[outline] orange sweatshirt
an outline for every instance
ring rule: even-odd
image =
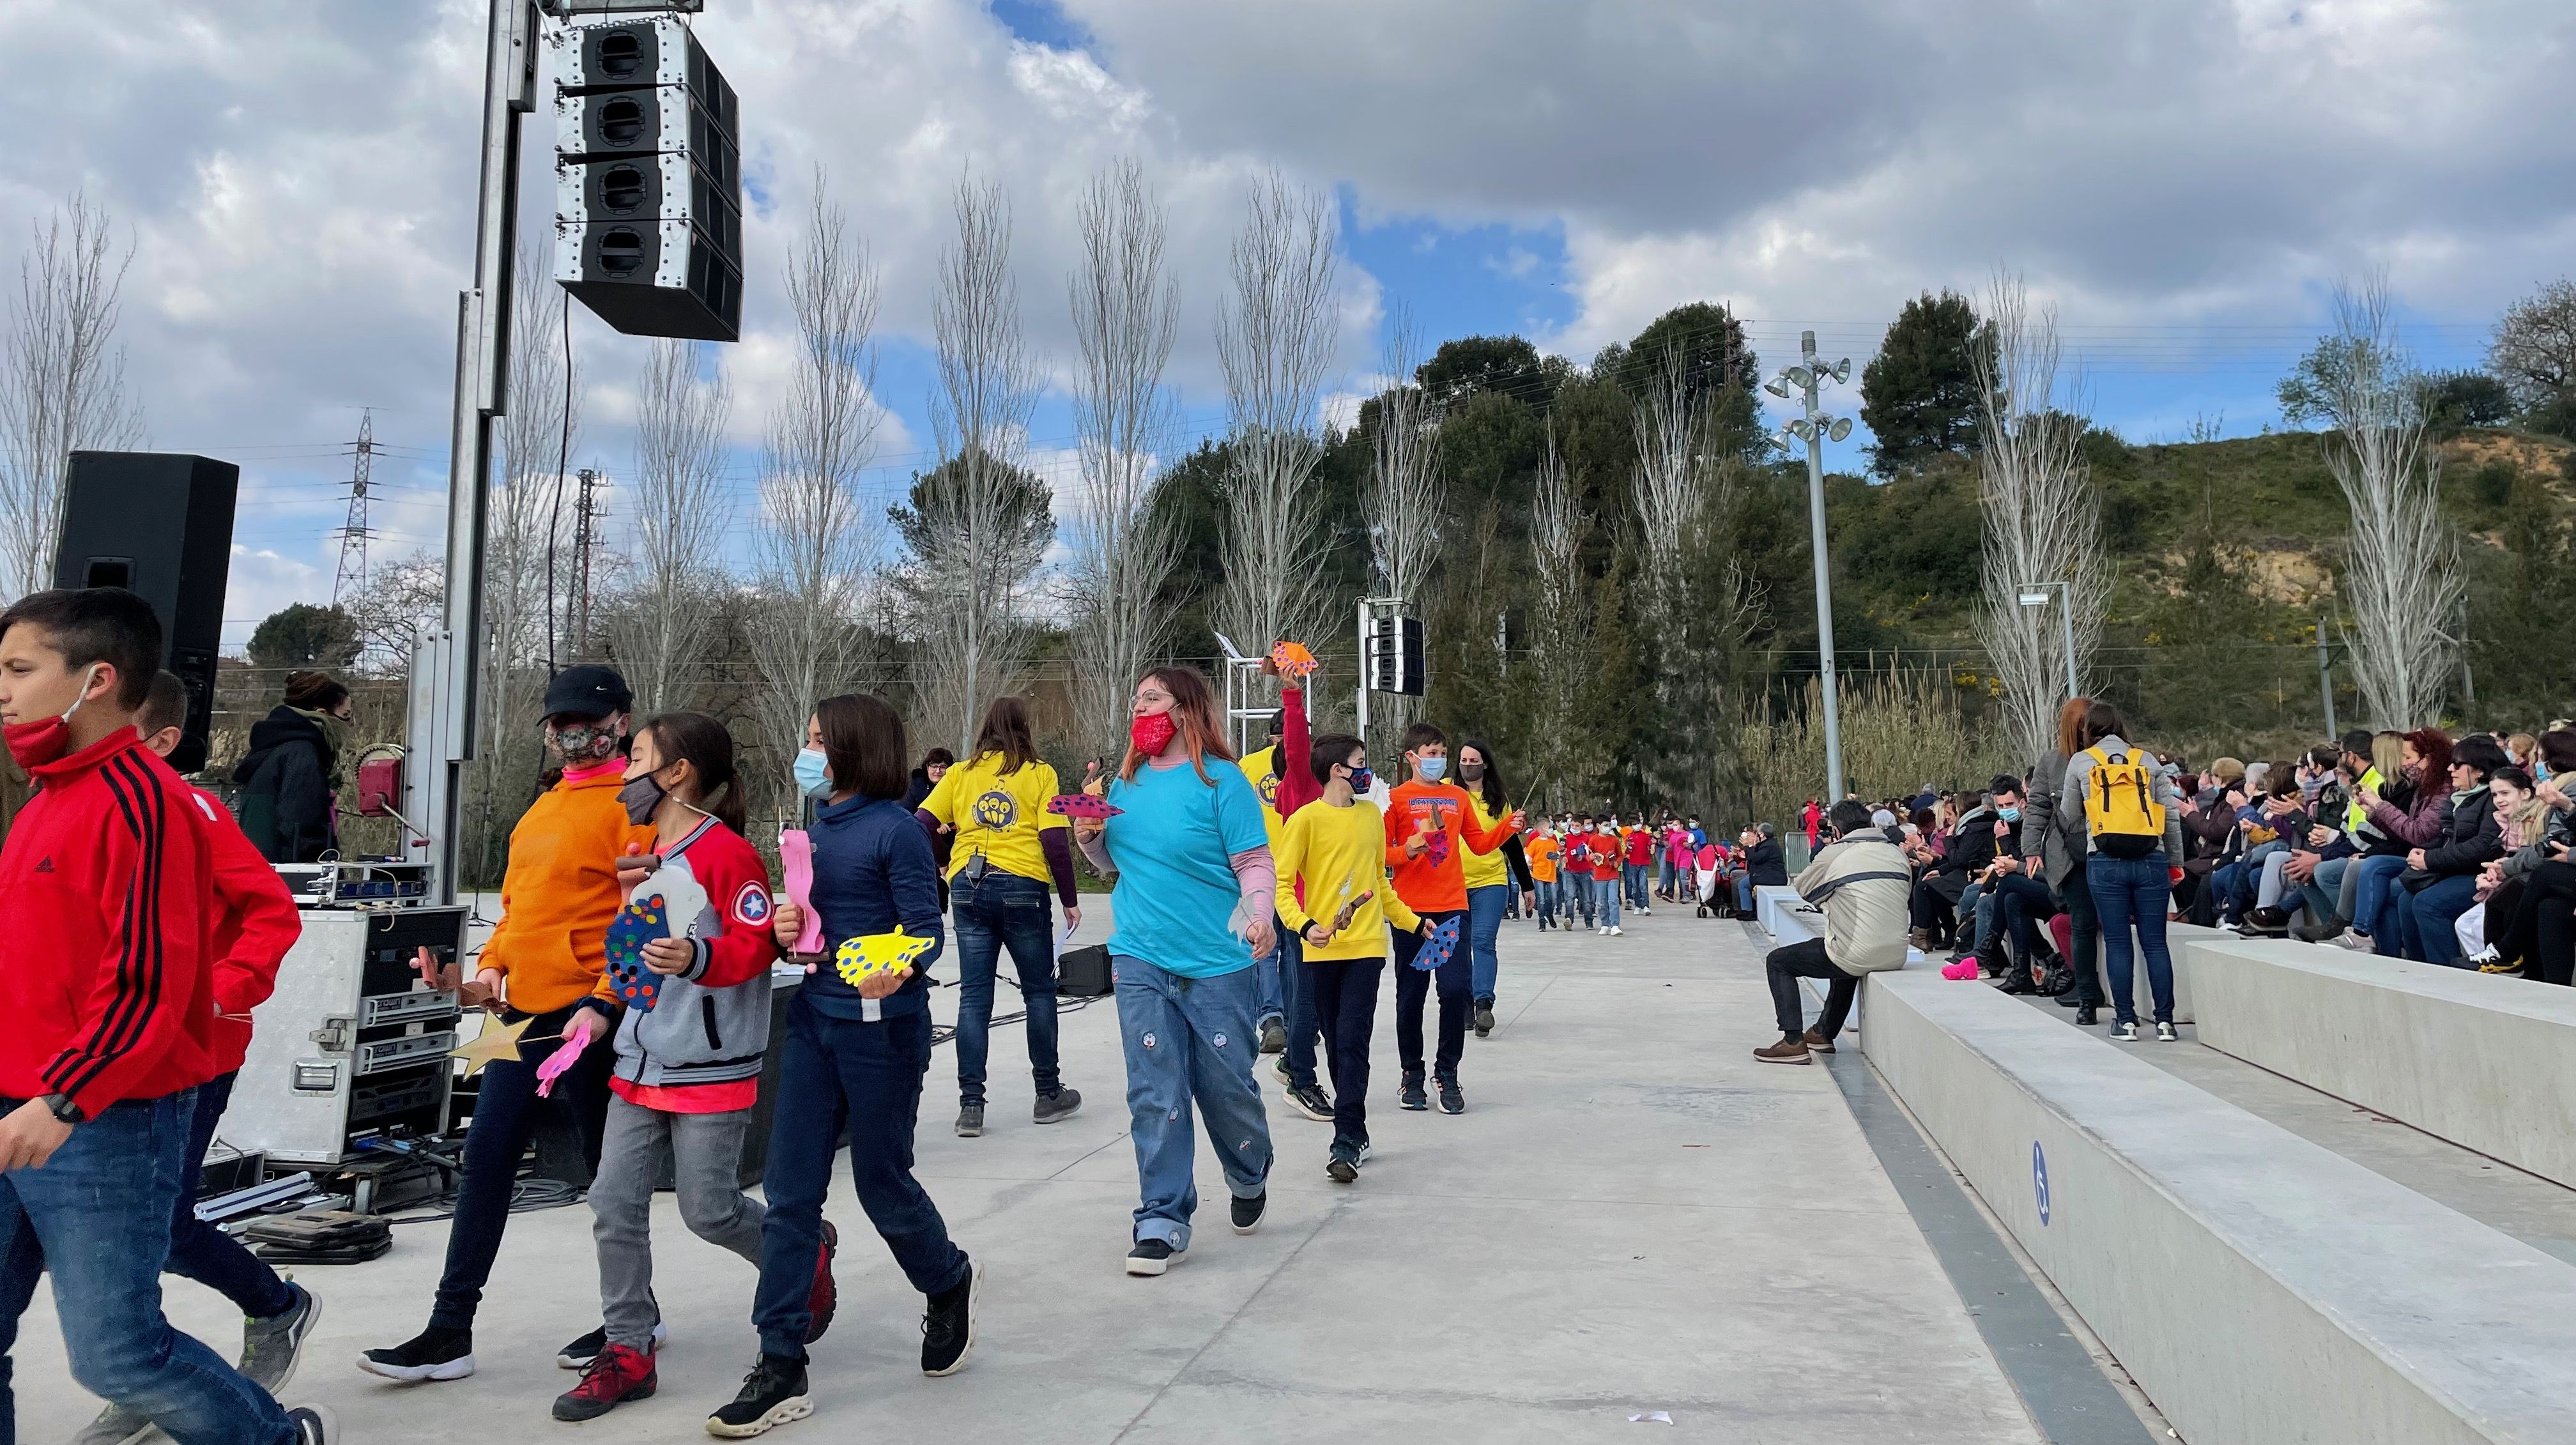
[[[1425,784],[1417,779],[1393,788],[1385,815],[1387,860],[1398,896],[1417,913],[1463,910],[1467,905],[1462,852],[1492,853],[1515,831],[1508,814],[1488,829],[1481,825],[1466,790],[1454,783]],[[1418,831],[1447,838],[1447,859],[1436,863],[1429,849],[1418,857],[1407,857],[1405,843]]]
[[[655,830],[630,823],[616,795],[622,786],[622,762],[612,761],[586,773],[570,773],[534,802],[513,829],[502,891],[502,915],[476,966],[501,970],[507,977],[507,1002],[527,1013],[546,1013],[565,1007],[594,992],[605,966],[605,936],[625,897],[617,881],[616,862],[631,841],[651,849]]]

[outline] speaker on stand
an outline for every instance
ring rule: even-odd
[[[197,772],[206,764],[239,474],[236,464],[189,454],[77,451],[70,455],[54,585],[61,588],[124,587],[149,602],[164,632],[164,667],[185,681],[190,696],[181,741],[168,760],[182,774]]]

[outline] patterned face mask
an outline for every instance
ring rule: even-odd
[[[547,728],[547,743],[568,766],[580,766],[605,760],[619,752],[622,739],[621,730],[611,721],[570,724]]]

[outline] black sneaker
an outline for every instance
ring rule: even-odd
[[[962,1105],[955,1126],[956,1136],[969,1138],[980,1137],[984,1130],[985,1105],[979,1103]]]
[[[329,1445],[330,1441],[339,1438],[335,1418],[326,1408],[316,1405],[303,1405],[290,1408],[285,1412],[293,1432],[294,1445]]]
[[[2091,1007],[2078,1008],[2074,1022],[2080,1026],[2092,1027],[2098,1025],[2098,1015],[2096,1009]]]
[[[1185,1257],[1186,1250],[1176,1248],[1168,1241],[1158,1238],[1141,1240],[1135,1243],[1126,1259],[1126,1273],[1137,1276],[1159,1276],[1171,1265]]]
[[[1302,1087],[1292,1086],[1282,1092],[1288,1103],[1308,1118],[1324,1122],[1331,1122],[1334,1116],[1332,1102],[1318,1085],[1310,1084]]]
[[[1446,1114],[1454,1115],[1463,1113],[1466,1107],[1462,1092],[1454,1079],[1442,1079],[1437,1081],[1439,1109]]]
[[[1422,1111],[1429,1107],[1422,1074],[1408,1072],[1403,1076],[1399,1096],[1400,1108],[1413,1111]]]
[[[1331,1147],[1325,1173],[1334,1182],[1347,1184],[1355,1181],[1359,1172],[1357,1148],[1345,1141],[1336,1140]]]
[[[363,1371],[403,1382],[444,1381],[466,1378],[475,1372],[471,1330],[429,1326],[412,1339],[396,1347],[364,1351],[358,1365]]]
[[[587,1369],[607,1343],[604,1324],[560,1348],[556,1357],[559,1368],[578,1371]],[[668,1327],[657,1317],[652,1334],[652,1343],[655,1353],[668,1339]]]
[[[974,1344],[977,1297],[980,1291],[981,1262],[970,1259],[969,1275],[952,1288],[928,1297],[923,1323],[922,1371],[926,1376],[939,1377],[950,1375],[961,1369]]]
[[[1082,1097],[1078,1090],[1067,1087],[1058,1089],[1055,1093],[1041,1096],[1036,1100],[1033,1116],[1034,1123],[1047,1124],[1059,1122],[1074,1115],[1080,1108]]]
[[[806,1362],[763,1353],[752,1371],[748,1373],[736,1398],[709,1417],[706,1427],[710,1434],[722,1438],[746,1438],[760,1435],[777,1426],[810,1416],[813,1407],[807,1384]]]
[[[1479,999],[1474,1003],[1473,1028],[1478,1037],[1489,1037],[1495,1025],[1493,1001],[1489,999]]]
[[[1232,1197],[1230,1212],[1231,1225],[1235,1233],[1245,1236],[1254,1233],[1258,1228],[1266,1208],[1266,1192],[1248,1199],[1240,1197]]]
[[[1283,1021],[1275,1017],[1261,1021],[1259,1028],[1260,1052],[1266,1054],[1282,1054],[1287,1047],[1287,1034]]]

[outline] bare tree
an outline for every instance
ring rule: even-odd
[[[2534,411],[2565,403],[2576,391],[2576,280],[2560,278],[2508,306],[2493,332],[2488,358],[2489,369],[2504,382],[2519,404]]]
[[[2065,606],[2073,623],[2078,689],[2098,644],[2111,576],[2100,533],[2098,502],[2080,447],[2087,424],[2076,388],[2059,383],[2060,345],[2053,306],[2032,307],[2020,278],[1999,275],[1992,284],[1986,313],[1995,344],[1974,349],[1981,401],[1979,461],[1984,520],[1982,595],[1975,627],[2002,684],[2005,723],[2016,754],[2035,764],[2054,748],[2055,715],[2066,692],[2064,626],[2055,608]],[[2025,607],[2019,598],[2035,586],[2051,590],[2053,607]]]
[[[1577,506],[1549,415],[1534,491],[1532,553],[1539,610],[1531,646],[1538,717],[1532,731],[1531,797],[1550,807],[1564,806],[1589,793],[1599,781],[1598,761],[1590,756],[1579,724],[1589,669],[1590,597],[1580,570],[1579,551],[1585,520]]]
[[[871,460],[881,413],[872,396],[875,359],[870,340],[879,302],[878,277],[864,242],[849,237],[844,212],[828,198],[826,177],[818,167],[804,236],[785,266],[785,289],[796,328],[795,364],[770,423],[759,535],[762,600],[749,616],[750,658],[757,670],[751,710],[766,757],[759,765],[775,795],[793,800],[792,765],[815,701],[840,690],[866,658],[860,655],[867,633],[858,623],[875,563],[875,529],[864,526],[859,477]]]
[[[943,250],[933,315],[939,382],[931,398],[932,419],[943,463],[921,500],[914,622],[927,666],[917,684],[918,704],[931,734],[954,738],[961,756],[968,748],[984,701],[1017,686],[1022,603],[1038,558],[1024,547],[1016,483],[1038,381],[1023,338],[1010,265],[1011,217],[997,184],[962,177],[955,195],[957,238]]]
[[[33,225],[30,251],[21,259],[21,283],[0,359],[0,545],[10,597],[51,586],[61,525],[68,456],[74,450],[130,448],[142,439],[142,418],[124,391],[123,350],[115,341],[121,284],[133,254],[130,242],[121,255],[114,248],[110,216],[76,193],[61,211]]]
[[[2403,348],[2384,276],[2374,276],[2357,289],[2339,284],[2335,294],[2335,329],[2302,366],[2314,405],[2330,426],[2323,437],[2327,462],[2351,509],[2352,531],[2344,582],[2352,616],[2347,628],[2357,682],[2378,726],[2410,728],[2435,718],[2457,640],[2448,633],[2461,614],[2466,596],[2454,536],[2441,517],[2439,499],[2440,453],[2426,444],[2422,383]]]
[[[1274,171],[1255,183],[1245,226],[1233,243],[1230,267],[1233,293],[1218,319],[1216,337],[1229,402],[1229,456],[1223,536],[1225,572],[1215,606],[1221,626],[1245,646],[1264,647],[1283,637],[1311,641],[1329,624],[1321,578],[1317,494],[1306,485],[1321,453],[1317,425],[1320,387],[1337,345],[1335,219],[1329,198],[1312,190],[1294,190]]]
[[[1645,757],[1645,779],[1659,802],[1701,804],[1711,785],[1718,737],[1705,721],[1718,713],[1711,693],[1727,682],[1694,647],[1694,631],[1732,636],[1749,601],[1745,578],[1730,558],[1720,564],[1719,592],[1702,595],[1693,587],[1699,529],[1717,524],[1731,506],[1738,472],[1712,458],[1711,415],[1704,393],[1693,388],[1679,352],[1664,358],[1635,409],[1633,425],[1637,456],[1630,489],[1639,530],[1639,580],[1635,609],[1653,659],[1661,743]]]
[[[628,559],[631,583],[610,621],[610,637],[640,715],[684,707],[691,698],[694,666],[702,659],[705,603],[716,585],[718,543],[725,521],[722,490],[722,442],[731,407],[729,386],[700,343],[664,339],[653,342],[639,387],[636,476],[632,501],[633,541]]]
[[[1073,689],[1086,747],[1107,749],[1124,735],[1130,686],[1164,650],[1172,623],[1157,600],[1173,566],[1171,538],[1152,510],[1152,463],[1155,446],[1176,419],[1161,377],[1178,332],[1177,286],[1164,270],[1166,223],[1160,204],[1148,193],[1139,163],[1130,156],[1095,174],[1077,212],[1085,259],[1068,286],[1080,357],[1073,402],[1085,508],[1076,529],[1071,591],[1078,660]]]
[[[1439,552],[1445,500],[1439,466],[1438,408],[1412,380],[1418,361],[1420,338],[1407,309],[1399,304],[1391,317],[1383,366],[1389,386],[1377,397],[1374,460],[1366,501],[1374,576],[1382,594],[1418,606],[1426,602],[1431,574]],[[1390,693],[1372,708],[1372,722],[1379,739],[1392,739],[1420,718],[1422,698]]]

